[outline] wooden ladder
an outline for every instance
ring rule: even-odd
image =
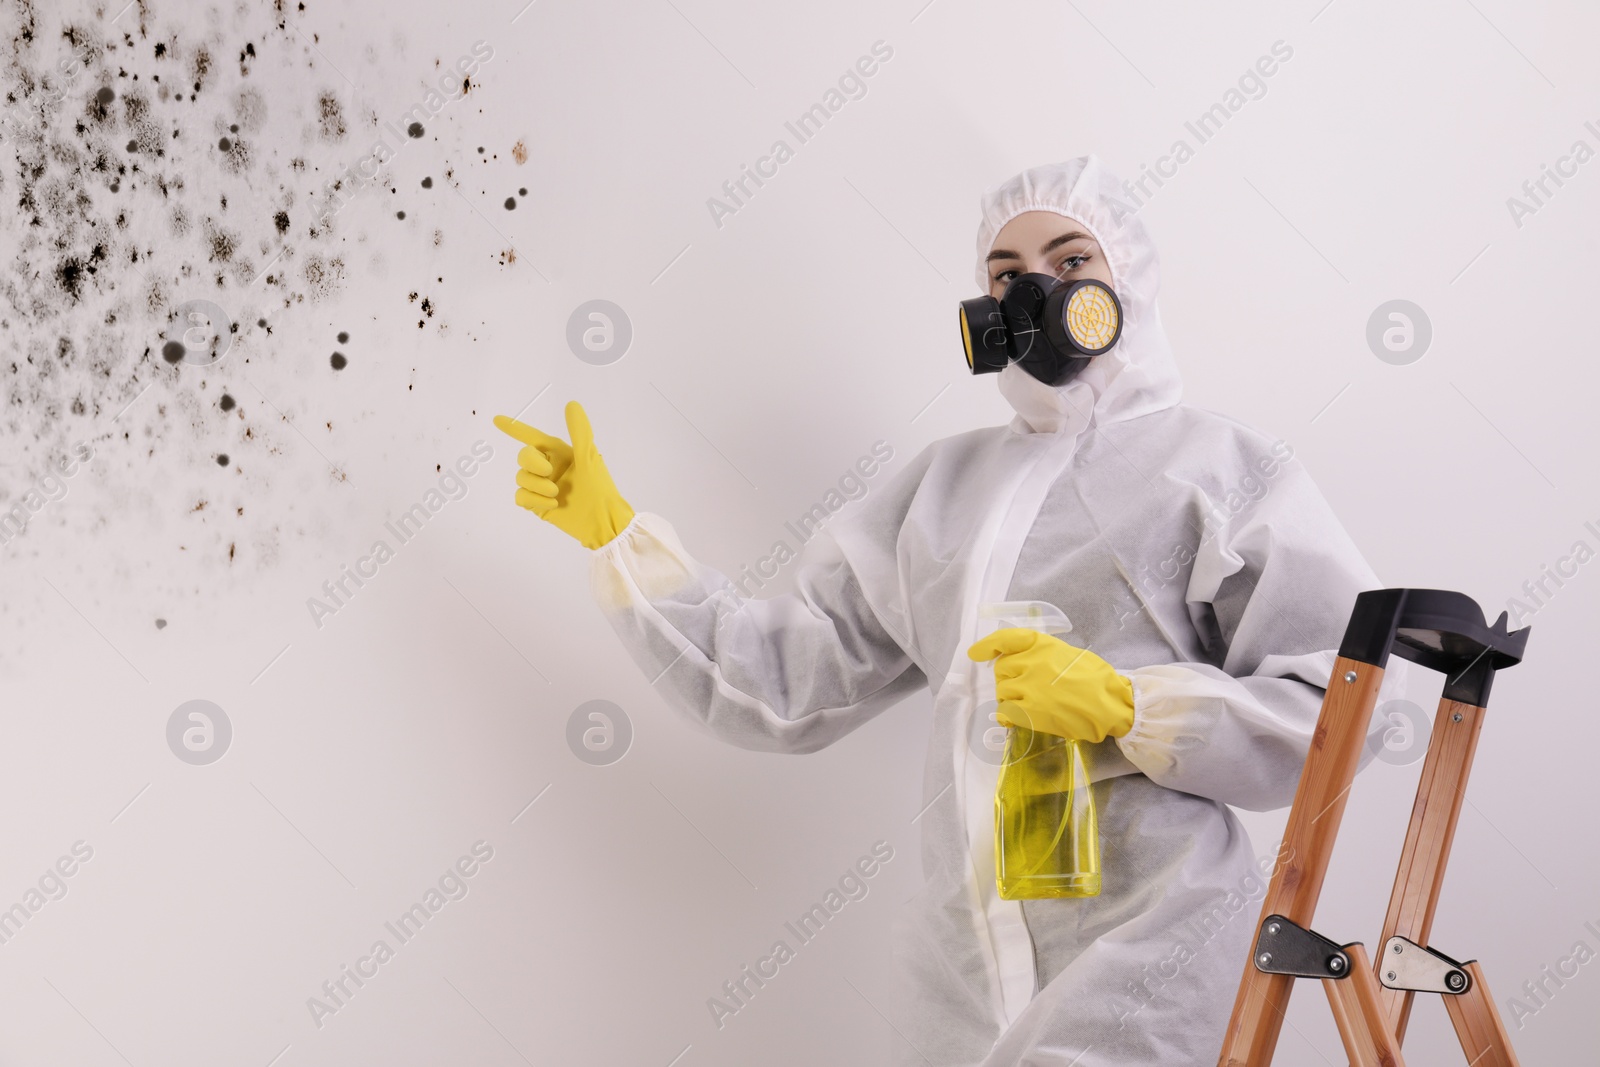
[[[1459,592],[1423,589],[1382,589],[1359,594],[1341,646],[1285,829],[1288,860],[1277,867],[1264,901],[1256,941],[1244,971],[1218,1063],[1219,1067],[1264,1067],[1271,1064],[1295,978],[1322,979],[1351,1067],[1404,1067],[1401,1046],[1415,992],[1440,993],[1470,1067],[1519,1067],[1478,962],[1460,963],[1429,946],[1428,939],[1494,673],[1521,661],[1530,629],[1508,633],[1505,613],[1490,627],[1477,603]],[[1383,929],[1378,959],[1370,961],[1361,942],[1339,944],[1309,929],[1390,652],[1448,676],[1431,735]]]

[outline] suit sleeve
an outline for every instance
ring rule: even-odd
[[[1170,788],[1222,801],[1247,810],[1270,811],[1291,804],[1316,726],[1341,638],[1359,592],[1379,587],[1378,580],[1300,463],[1288,462],[1266,496],[1201,540],[1185,596],[1200,645],[1214,653],[1216,663],[1169,663],[1130,670],[1135,708],[1133,727],[1117,741],[1124,755],[1152,780]],[[1379,706],[1405,695],[1407,664],[1392,656],[1379,694]],[[1374,713],[1359,765],[1363,770],[1384,747],[1391,724],[1384,714]]]
[[[926,683],[923,675],[870,609],[855,574],[830,539],[820,538],[800,566],[794,593],[763,599],[745,598],[727,577],[690,557],[670,525],[659,516],[640,512],[623,532],[591,556],[591,583],[596,599],[634,660],[674,707],[703,729],[738,747],[775,752],[806,753],[834,742]]]

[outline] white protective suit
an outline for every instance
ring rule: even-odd
[[[1180,380],[1157,312],[1158,258],[1141,222],[1116,203],[1122,187],[1092,156],[1025,172],[985,194],[978,240],[978,285],[988,291],[984,260],[1003,224],[1025,210],[1053,210],[1081,222],[1104,250],[1126,318],[1121,341],[1065,386],[1047,387],[1014,365],[998,376],[1018,418],[933,443],[813,541],[792,595],[744,600],[725,576],[689,557],[666,521],[645,512],[591,558],[596,596],[633,657],[678,708],[725,740],[754,750],[805,753],[833,742],[926,683],[935,705],[920,821],[925,885],[897,926],[897,953],[909,994],[892,1018],[901,1063],[947,1065],[1215,1064],[1277,849],[1256,854],[1229,804],[1264,812],[1292,802],[1338,646],[1358,592],[1381,585],[1290,449],[1229,418],[1180,404]],[[1103,891],[1095,898],[1005,901],[996,894],[992,835],[998,760],[970,740],[993,725],[993,667],[971,663],[965,650],[985,632],[978,606],[1017,599],[1052,603],[1071,619],[1069,642],[1095,651],[1134,682],[1135,721],[1127,735],[1085,746],[1102,835]],[[1404,669],[1393,659],[1384,696],[1396,695]],[[1380,745],[1385,722],[1375,714],[1371,740]]]

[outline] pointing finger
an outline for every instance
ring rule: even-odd
[[[496,415],[493,420],[495,427],[524,444],[546,449],[560,449],[566,447],[566,442],[543,432],[530,425],[504,415]]]

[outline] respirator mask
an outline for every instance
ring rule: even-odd
[[[967,363],[973,374],[996,373],[1015,362],[1045,385],[1062,385],[1083,370],[1093,358],[1113,348],[1120,335],[1123,321],[1121,305],[1110,287],[1097,280],[1064,281],[1047,274],[1027,272],[1010,281],[1000,299],[984,296],[960,302],[960,325]]]

